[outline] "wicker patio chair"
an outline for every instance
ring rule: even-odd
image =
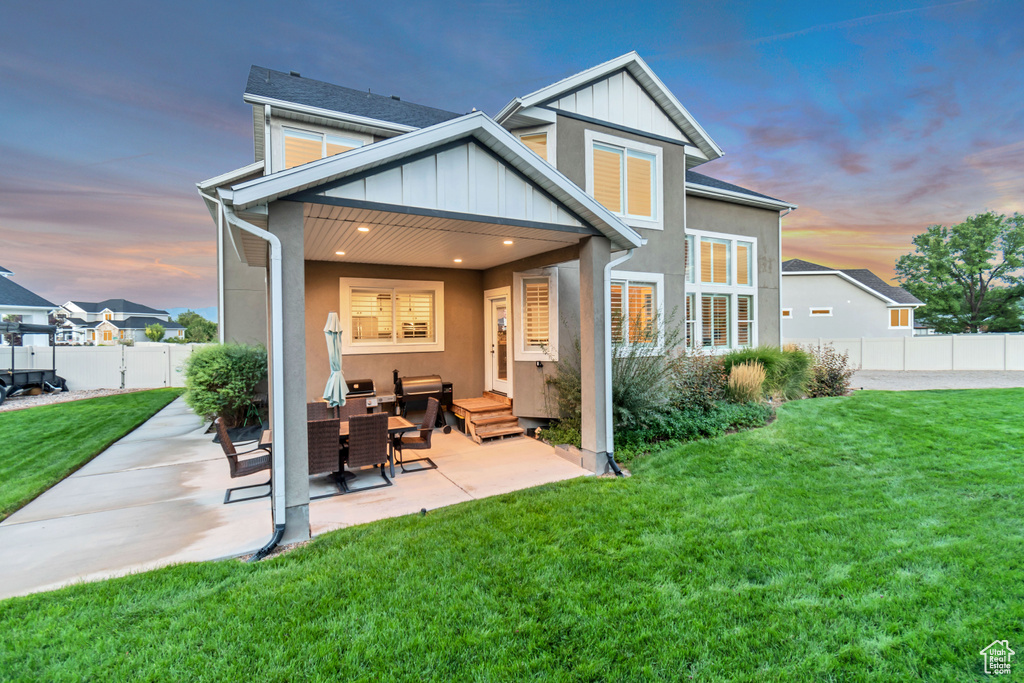
[[[241,452],[237,451],[221,418],[216,418],[215,423],[221,446],[230,465],[230,475],[232,479],[247,476],[265,470],[271,470],[272,461],[269,449],[265,448],[258,448]],[[236,487],[227,489],[225,494],[224,503],[228,504],[270,496],[270,491],[271,478],[263,483]],[[262,487],[267,485],[268,489],[266,494],[231,500],[232,493],[246,489]],[[239,456],[253,456],[243,460],[239,460]]]
[[[420,426],[418,435],[401,435],[395,439],[394,444],[398,462],[403,473],[436,469],[437,465],[428,457],[405,461],[403,457],[403,450],[429,450],[431,446],[431,439],[434,427],[440,407],[439,401],[432,397],[428,399],[426,412]],[[411,463],[418,462],[427,464],[412,470],[406,470],[404,466],[407,462]]]
[[[367,413],[367,409],[366,398],[351,398],[346,400],[345,405],[337,407],[338,415],[342,420],[347,420],[354,415],[362,415]]]
[[[338,473],[341,467],[339,436],[339,431],[341,420],[337,418],[307,421],[307,427],[308,475],[313,475]],[[338,495],[343,490],[339,489],[337,493],[330,493],[311,497],[312,500]]]
[[[322,401],[312,402],[306,404],[307,408],[307,421],[332,419],[338,417],[337,413],[337,409]]]
[[[344,476],[338,477],[345,493],[350,493],[384,487],[393,485],[386,475],[385,465],[388,460],[388,416],[385,412],[361,415],[353,415],[349,420],[349,443],[347,464],[351,469],[372,466],[378,467],[384,483],[378,485],[350,488]]]

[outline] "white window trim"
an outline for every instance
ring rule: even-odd
[[[813,306],[809,308],[809,313],[810,317],[833,317],[833,307]],[[814,310],[827,310],[827,313],[815,313]]]
[[[372,144],[373,136],[355,131],[327,126],[288,120],[283,121],[271,119],[270,128],[270,148],[272,152],[272,157],[268,165],[272,174],[285,169],[285,130],[295,131],[303,133],[339,136],[361,141],[364,146]],[[322,155],[325,149],[325,137],[322,137]]]
[[[558,302],[558,270],[554,267],[513,273],[512,307],[515,313],[512,317],[513,337],[513,361],[558,361],[559,335]],[[549,347],[544,350],[528,349],[524,348],[524,339],[525,311],[523,307],[523,280],[534,279],[547,276],[549,284]]]
[[[758,241],[757,237],[737,234],[686,229],[685,234],[694,237],[694,283],[686,282],[686,294],[695,293],[697,297],[697,308],[695,312],[697,348],[703,348],[703,308],[701,296],[705,294],[728,295],[730,299],[729,339],[731,345],[724,347],[706,347],[712,353],[724,353],[739,348],[755,347],[759,345],[759,323],[760,315],[759,304]],[[701,278],[702,263],[700,242],[702,237],[729,241],[729,284],[702,283]],[[737,296],[748,295],[753,297],[753,322],[749,346],[737,347],[738,333],[738,313]],[[736,249],[738,241],[750,243],[753,251],[751,259],[750,285],[739,285],[733,284],[736,274]]]
[[[912,330],[914,327],[914,307],[906,306],[888,306],[886,312],[886,313],[889,318],[888,323],[888,330]],[[908,316],[908,325],[904,326],[895,326],[891,325],[891,311],[896,310],[902,310],[905,309],[909,311]]]
[[[664,230],[664,194],[663,151],[661,147],[647,144],[590,130],[585,130],[585,163],[586,191],[593,198],[594,193],[593,147],[594,143],[611,145],[617,147],[622,147],[655,156],[655,171],[654,186],[655,196],[653,220],[631,217],[618,214],[626,224],[632,227],[659,230]]]
[[[548,157],[547,162],[554,167],[557,167],[557,159],[556,144],[557,140],[556,131],[556,127],[553,123],[541,126],[537,126],[519,129],[514,132],[515,137],[520,140],[524,136],[534,135],[544,133],[547,135],[547,145]]]
[[[657,329],[658,333],[658,338],[653,344],[640,346],[649,350],[650,354],[655,355],[663,352],[665,343],[665,316],[664,312],[665,302],[664,273],[629,271],[622,271],[612,270],[611,275],[611,280],[621,280],[648,283],[654,283],[656,288],[656,309],[655,313],[659,324]],[[608,294],[610,302],[610,292],[611,282],[608,282]],[[624,299],[627,293],[623,292]],[[611,325],[611,319],[607,323]],[[630,346],[626,342],[624,346]]]
[[[781,319],[792,319],[792,308],[785,308],[781,309]]]
[[[444,312],[444,282],[393,279],[353,278],[340,278],[339,315],[342,326],[342,353],[349,355],[397,354],[412,353],[441,352],[445,351]],[[398,343],[393,341],[354,344],[350,336],[351,320],[351,289],[370,289],[391,289],[433,291],[436,338],[433,342],[408,342]]]

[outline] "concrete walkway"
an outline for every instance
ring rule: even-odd
[[[270,498],[223,506],[224,489],[242,483],[257,483],[266,479],[266,472],[232,482],[220,445],[213,443],[201,420],[179,398],[75,473],[0,523],[0,547],[4,548],[0,571],[0,598],[46,590],[76,582],[107,578],[182,562],[234,557],[259,548],[271,537]]]
[[[900,391],[919,390],[1010,388],[1024,387],[1024,372],[1020,371],[872,371],[862,370],[855,373],[851,381],[851,387],[857,389]]]

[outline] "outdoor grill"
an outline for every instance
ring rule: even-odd
[[[441,405],[435,427],[447,427],[443,410],[452,408],[452,383],[443,381],[439,375],[432,375],[399,377],[399,371],[395,368],[393,375],[396,401],[401,415],[406,416],[410,404],[415,404],[417,409],[426,409],[427,399],[432,398],[437,399]]]
[[[359,379],[357,380],[351,380],[346,382],[347,388],[346,398],[366,398],[376,396],[374,383],[372,379]]]

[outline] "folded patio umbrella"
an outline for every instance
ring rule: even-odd
[[[323,396],[331,407],[344,406],[346,402],[347,385],[341,371],[341,331],[340,321],[336,312],[330,312],[324,329],[328,350],[331,373],[328,379]]]

